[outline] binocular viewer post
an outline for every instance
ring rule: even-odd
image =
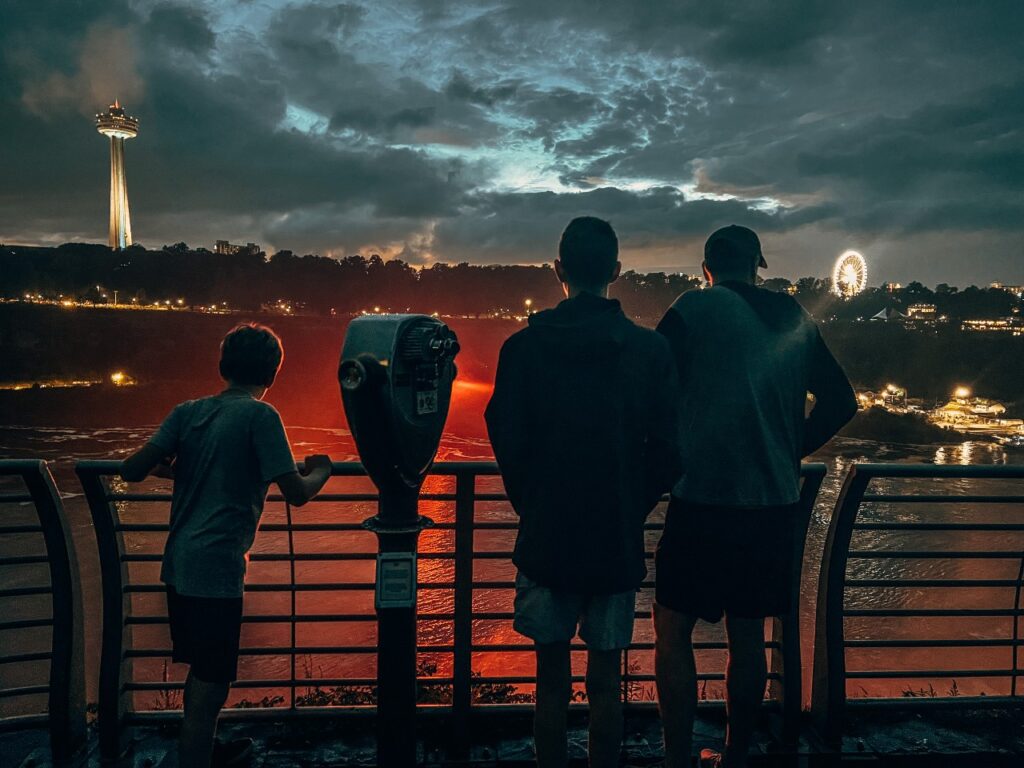
[[[362,524],[378,535],[379,549],[376,568],[375,606],[378,618],[378,762],[385,768],[404,768],[415,764],[417,547],[419,532],[433,523],[418,513],[419,494],[424,478],[433,463],[448,413],[456,367],[453,361],[460,348],[455,334],[436,318],[420,315],[372,315],[353,319],[346,332],[338,375],[345,412],[361,461],[378,490],[378,512]]]

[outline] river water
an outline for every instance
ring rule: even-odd
[[[98,562],[91,520],[72,466],[77,459],[119,458],[146,438],[152,428],[83,430],[70,427],[0,427],[0,458],[38,457],[50,461],[74,531],[82,575],[89,701],[95,701],[100,626]],[[972,442],[940,447],[895,446],[863,441],[836,440],[814,459],[826,462],[828,470],[811,523],[807,542],[801,612],[805,702],[809,697],[817,574],[832,508],[848,467],[855,461],[889,461],[946,464],[1024,464],[1024,456],[987,443]],[[1013,617],[847,620],[849,637],[1009,639],[1013,633]],[[871,560],[851,564],[851,578],[1017,579],[1020,558],[1001,560]],[[1004,586],[949,589],[864,589],[849,592],[848,607],[1014,607],[1015,590]],[[241,677],[264,680],[297,677],[366,678],[375,675],[375,655],[367,652],[348,654],[299,654],[293,671],[288,655],[244,656]],[[850,668],[1006,669],[1014,664],[1010,648],[850,652]],[[988,676],[966,679],[937,675],[921,679],[851,680],[849,695],[997,694],[1010,692],[1010,676]],[[1024,550],[1024,536],[1014,533],[862,533],[854,546],[956,549]],[[878,505],[865,514],[865,519],[977,522],[1021,522],[1022,505],[964,504],[902,506]],[[298,646],[351,645],[370,651],[375,644],[375,624],[368,621],[344,624],[299,622],[294,630]],[[337,613],[373,615],[372,592],[331,590],[297,592],[295,608],[298,614]],[[296,456],[325,452],[337,460],[357,460],[349,433],[343,429],[288,428]],[[296,533],[293,546],[297,552],[372,552],[375,542],[370,533]],[[297,563],[296,582],[373,581],[373,562]],[[324,502],[293,511],[294,522],[357,522],[374,513],[373,504]],[[524,651],[479,652],[473,656],[473,670],[483,675],[532,675],[532,653]],[[445,434],[438,460],[490,460],[491,450],[484,438]],[[243,647],[288,646],[292,629],[289,623],[246,624]],[[475,620],[474,642],[489,644],[521,643],[507,620]],[[289,614],[291,594],[252,592],[246,598],[247,614]],[[158,658],[135,661],[134,674],[139,681],[180,680],[183,670]],[[45,676],[46,664],[0,665],[0,687],[30,684]],[[0,598],[5,621],[48,614],[47,599]],[[0,589],[46,582],[45,569],[35,567],[0,567]],[[2,636],[3,655],[45,645],[48,630],[19,630]],[[287,583],[291,577],[287,562],[255,562],[250,565],[249,583]],[[512,590],[486,589],[475,592],[474,609],[483,612],[511,611]],[[1010,481],[949,482],[941,493],[1014,493]],[[515,572],[508,560],[479,560],[473,574],[477,581],[511,580]],[[453,600],[450,589],[426,589],[419,596],[420,613],[450,613]],[[166,504],[124,504],[121,516],[126,521],[166,521]],[[421,621],[420,644],[451,644],[451,622]],[[42,551],[37,536],[9,536],[0,541],[0,556]],[[475,537],[476,550],[510,549],[513,532],[481,530]],[[451,561],[424,559],[419,567],[422,582],[451,580]],[[166,629],[160,626],[135,628],[135,641],[139,646],[167,647]],[[422,552],[450,550],[454,540],[450,531],[426,531],[421,540]],[[268,553],[287,551],[287,534],[262,532],[253,551]],[[932,481],[888,481],[877,489],[914,493],[938,492]],[[127,538],[129,552],[160,552],[162,537],[140,533]],[[451,654],[422,654],[425,672],[440,676],[451,674]],[[231,702],[259,702],[288,692],[276,688],[235,690]],[[507,503],[481,503],[476,520],[515,520]],[[132,610],[140,615],[161,613],[163,597],[157,593],[135,596]],[[42,699],[0,699],[0,715],[39,710]],[[177,694],[143,693],[135,698],[139,708],[178,706]],[[698,653],[701,671],[721,672],[725,658],[720,650]],[[136,583],[157,583],[158,564],[132,565],[131,578]],[[421,510],[441,522],[453,520],[452,504],[426,501]],[[33,511],[25,505],[0,506],[5,522],[32,521]],[[633,651],[628,659],[632,670],[647,674],[654,668],[650,651]],[[370,490],[366,480],[333,480],[329,491]],[[284,506],[269,504],[263,522],[284,522]],[[652,641],[650,621],[637,621],[635,641]],[[721,639],[721,627],[701,624],[697,639]],[[629,690],[634,699],[652,699],[653,686],[639,683]],[[451,480],[432,478],[426,490],[451,491]],[[498,479],[480,479],[478,491],[500,491]],[[722,695],[722,685],[712,681],[704,691],[710,699]],[[637,605],[649,610],[651,591],[642,590]],[[169,490],[169,481],[151,480],[146,489]],[[582,654],[575,654],[576,670],[582,672]],[[656,544],[657,532],[650,533],[649,545]],[[651,519],[661,520],[662,508]]]

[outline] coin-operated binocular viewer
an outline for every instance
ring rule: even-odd
[[[416,763],[415,717],[416,701],[416,557],[418,534],[432,522],[417,513],[420,487],[433,461],[447,417],[456,367],[453,361],[460,347],[454,332],[435,318],[419,315],[373,315],[354,319],[346,332],[338,374],[342,398],[351,431],[363,463],[379,492],[378,514],[363,523],[379,536],[375,604],[378,620],[378,761],[384,768],[405,768]]]

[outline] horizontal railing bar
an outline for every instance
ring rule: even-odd
[[[487,461],[460,461],[458,462],[440,462],[432,467],[430,474],[437,476],[457,476],[462,475],[499,476],[500,472],[496,463]],[[107,459],[78,461],[77,468],[78,474],[99,476],[119,475],[122,465],[122,461]],[[366,470],[360,462],[332,462],[332,476],[366,476]],[[26,460],[26,469],[34,469],[39,462]],[[808,469],[815,469],[814,465],[808,465]]]
[[[1024,479],[1024,466],[1012,465],[946,465],[924,464],[878,463],[858,463],[855,468],[858,475],[868,478],[878,478],[911,479],[916,478],[939,479]]]
[[[994,669],[968,670],[956,669],[951,670],[863,670],[847,671],[846,676],[851,679],[897,679],[957,678],[1009,677],[1015,674],[1013,669]]]
[[[365,614],[320,614],[298,615],[281,614],[249,615],[243,616],[241,620],[243,624],[278,623],[315,623],[336,622],[340,623],[349,622],[368,622],[377,620],[375,612]],[[168,618],[164,616],[129,616],[125,618],[125,624],[140,625],[162,625],[168,623]],[[451,620],[451,614],[443,614],[447,620]],[[420,618],[423,619],[430,615],[420,614]]]
[[[964,710],[970,709],[991,708],[1024,707],[1024,696],[993,695],[989,696],[916,696],[885,698],[871,697],[851,698],[846,701],[847,706],[863,708],[907,709],[912,708],[952,708]]]
[[[27,686],[15,688],[0,689],[0,698],[8,698],[49,693],[50,689],[50,685],[37,685],[35,686]]]
[[[862,503],[877,502],[908,503],[977,503],[1014,504],[1024,502],[1024,496],[1004,495],[972,495],[966,494],[962,495],[950,494],[865,494],[862,499]]]
[[[244,615],[241,620],[244,623],[312,623],[377,621],[376,613],[365,614],[278,614]],[[157,625],[168,624],[167,616],[136,616],[125,616],[125,624],[144,625]],[[424,621],[452,621],[455,615],[450,612],[424,613],[418,613],[418,619]],[[500,618],[512,618],[512,613],[500,614]],[[475,615],[475,619],[481,616]]]
[[[48,559],[47,555],[26,555],[22,556],[16,556],[0,557],[0,566],[28,565],[31,564],[43,564],[48,563]]]
[[[42,727],[48,725],[50,716],[46,713],[40,714],[18,715],[0,718],[0,732],[5,732]]]
[[[25,503],[33,501],[33,497],[28,493],[4,493],[0,495],[0,504],[5,503]]]
[[[524,643],[517,644],[472,644],[470,650],[475,653],[486,652],[533,652],[535,648],[534,644]],[[727,644],[723,641],[696,641],[691,644],[695,650],[727,650]],[[629,651],[645,651],[654,650],[654,642],[636,642],[629,645]],[[587,646],[581,642],[570,644],[570,650],[574,652],[581,652],[587,650]],[[782,644],[777,641],[765,641],[765,649],[780,649]]]
[[[243,656],[339,655],[353,655],[374,654],[378,652],[378,647],[374,645],[364,646],[273,646],[243,647],[239,649],[239,654]],[[129,658],[159,658],[170,657],[173,651],[169,648],[134,648],[126,651],[125,656]],[[418,653],[451,653],[454,647],[450,645],[420,645],[416,647]]]
[[[923,618],[932,617],[1008,617],[1024,615],[1024,608],[1011,608],[1009,609],[844,609],[843,614],[847,617],[876,617],[880,618],[909,617]]]
[[[857,522],[854,526],[854,530],[891,531],[911,531],[974,532],[1009,532],[1024,531],[1024,523],[948,523],[926,522],[866,522]]]
[[[368,687],[377,685],[376,678],[336,678],[314,679],[282,679],[241,679],[231,683],[231,688],[299,688],[323,686],[337,686]],[[142,682],[134,681],[125,683],[123,687],[123,691],[147,691],[180,690],[184,689],[185,681],[174,681]]]
[[[0,526],[0,535],[38,533],[43,533],[43,528],[38,525],[8,525],[4,526]],[[30,496],[28,500],[32,500]]]
[[[245,584],[243,589],[247,592],[285,592],[332,591],[373,591],[377,586],[372,582],[324,583],[300,583],[293,584]],[[127,594],[150,593],[166,593],[167,586],[161,584],[124,585],[123,592]],[[454,582],[424,582],[418,583],[417,588],[421,590],[451,590],[455,588]]]
[[[17,620],[5,622],[0,622],[0,631],[53,626],[53,618],[39,618],[37,619],[31,619]]]
[[[959,550],[955,551],[927,550],[902,551],[892,550],[850,550],[848,555],[849,559],[1019,559],[1022,551],[988,550]]]
[[[4,589],[0,590],[0,598],[17,597],[50,594],[54,593],[51,586],[32,586],[30,587],[21,587]]]
[[[44,660],[48,660],[52,658],[52,652],[34,652],[4,656],[0,656],[0,664],[9,664],[24,663]]]
[[[845,587],[864,588],[897,587],[910,588],[963,588],[974,587],[978,588],[987,587],[1016,587],[1018,583],[1016,579],[966,579],[962,580],[952,579],[847,579],[844,583]]]
[[[902,639],[898,640],[864,639],[844,640],[844,646],[851,648],[933,648],[982,647],[1005,647],[1024,646],[1024,639],[1005,639],[1001,638],[979,639],[950,639]]]

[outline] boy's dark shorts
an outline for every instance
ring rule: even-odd
[[[174,662],[190,664],[192,675],[204,682],[229,684],[237,680],[237,674],[243,598],[216,598],[179,595],[173,587],[167,586],[167,603]]]
[[[694,504],[673,497],[667,513],[665,530],[656,552],[656,601],[661,606],[715,623],[725,614],[743,618],[758,618],[785,615],[791,608],[795,560],[794,539],[799,511],[799,504],[758,508],[743,508]]]

